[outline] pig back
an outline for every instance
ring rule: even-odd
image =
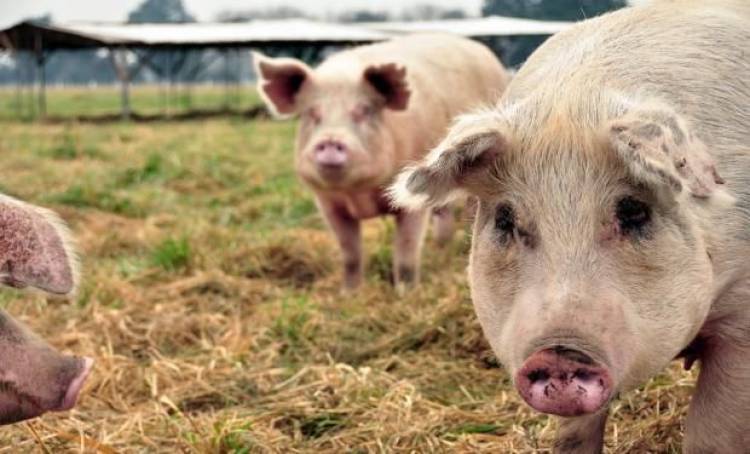
[[[329,68],[335,72],[346,66],[360,72],[369,66],[394,63],[406,68],[409,88],[411,92],[408,109],[400,112],[386,111],[384,124],[395,137],[397,144],[397,161],[412,161],[420,158],[441,139],[454,116],[480,106],[493,105],[501,96],[509,80],[509,76],[500,62],[488,48],[481,44],[465,38],[444,34],[416,34],[380,43],[359,47],[336,54],[324,62],[317,70],[324,72]]]
[[[708,2],[693,0],[661,0],[645,7],[624,9],[583,23],[553,37],[528,60],[506,92],[503,100],[508,104],[523,99],[534,99],[530,104],[536,109],[565,105],[568,112],[589,121],[592,127],[612,116],[610,95],[622,95],[626,101],[637,102],[651,97],[669,104],[690,123],[691,130],[712,147],[720,162],[724,153],[734,151],[747,145],[750,117],[750,2],[727,0]],[[544,115],[539,113],[533,117],[543,121]]]

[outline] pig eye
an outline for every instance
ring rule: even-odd
[[[502,234],[504,239],[509,238],[513,235],[516,227],[515,224],[515,215],[511,206],[507,204],[502,204],[497,207],[495,214],[495,230]]]
[[[304,114],[305,118],[311,122],[316,125],[320,123],[321,121],[321,116],[320,111],[316,108],[311,108],[306,110]]]
[[[621,231],[627,234],[636,233],[640,233],[649,222],[651,218],[651,211],[649,206],[645,203],[632,197],[625,197],[617,203],[616,210],[616,216]]]
[[[352,117],[355,122],[359,123],[364,121],[371,117],[374,112],[371,106],[364,104],[360,104],[355,107],[352,112]]]

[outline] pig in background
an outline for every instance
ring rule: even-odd
[[[560,416],[555,452],[601,452],[608,404],[620,392],[642,384],[678,356],[685,357],[687,368],[697,359],[702,367],[688,416],[683,450],[688,453],[747,453],[750,448],[750,162],[750,2],[677,0],[653,2],[586,21],[550,39],[530,58],[515,77],[497,108],[462,117],[444,140],[425,160],[398,177],[393,197],[406,206],[440,206],[462,193],[478,198],[469,273],[472,297],[481,325],[498,358],[508,368],[522,397],[536,410]]]
[[[59,353],[0,309],[0,425],[12,423],[35,417],[49,411],[65,411],[73,407],[93,364],[93,359],[65,356]],[[66,296],[74,294],[77,278],[77,264],[67,229],[59,218],[50,211],[27,204],[7,196],[0,194],[0,281],[2,285],[18,288],[30,287],[53,295]]]
[[[395,283],[408,285],[418,281],[420,252],[428,218],[428,210],[405,211],[394,209],[384,195],[384,191],[398,171],[407,164],[423,157],[430,148],[438,143],[454,116],[468,109],[497,101],[507,82],[507,76],[501,64],[488,48],[470,40],[444,35],[416,35],[336,53],[314,69],[297,60],[286,58],[269,59],[256,53],[254,60],[259,77],[258,88],[270,109],[279,116],[299,116],[299,127],[296,140],[295,166],[300,178],[313,189],[319,209],[337,238],[343,255],[345,288],[355,288],[361,283],[363,272],[360,221],[383,215],[395,215],[394,273]],[[449,208],[439,207],[434,212],[436,238],[439,243],[448,241],[453,235],[453,216]]]

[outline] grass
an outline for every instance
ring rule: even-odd
[[[62,301],[10,290],[0,292],[0,305],[60,350],[96,358],[95,368],[76,409],[0,430],[0,452],[205,452],[209,453],[322,452],[548,452],[556,424],[524,405],[487,347],[472,310],[465,275],[468,235],[461,231],[447,248],[439,248],[428,239],[421,287],[400,298],[388,283],[392,222],[378,219],[365,223],[365,245],[370,262],[364,287],[356,294],[341,294],[337,247],[316,212],[309,192],[297,182],[292,169],[293,123],[224,118],[207,121],[89,125],[72,122],[56,124],[2,122],[3,191],[56,210],[71,224],[84,260],[84,281],[76,301]],[[682,372],[677,364],[640,389],[622,396],[613,407],[607,434],[607,452],[679,452],[686,404],[694,383],[694,374]]]
[[[211,85],[198,85],[188,90],[183,86],[169,90],[166,86],[150,85],[136,85],[131,87],[130,101],[133,111],[142,115],[170,114],[175,115],[194,109],[220,109],[229,107],[244,110],[259,104],[259,99],[255,91],[246,86],[238,88],[234,86],[228,88]],[[47,88],[47,115],[56,118],[65,117],[119,115],[121,106],[121,95],[119,86],[75,87],[61,87],[51,86]],[[20,94],[17,88],[10,86],[0,87],[0,120],[29,119],[38,114],[37,97],[25,86]]]

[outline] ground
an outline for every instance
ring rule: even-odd
[[[310,192],[297,181],[292,171],[293,122],[228,118],[199,121],[101,124],[0,122],[1,191],[58,211],[72,225],[83,260],[84,280],[78,296],[70,302],[9,290],[0,292],[0,305],[62,351],[96,358],[95,368],[75,410],[0,429],[0,452],[408,452],[548,452],[556,424],[525,407],[488,349],[472,311],[465,275],[469,237],[464,228],[449,246],[441,249],[428,239],[421,287],[400,298],[389,285],[392,221],[376,220],[366,223],[365,238],[368,261],[365,287],[353,294],[341,294],[338,250],[316,211]],[[686,405],[696,377],[675,363],[667,372],[615,402],[607,434],[607,452],[679,452]]]

